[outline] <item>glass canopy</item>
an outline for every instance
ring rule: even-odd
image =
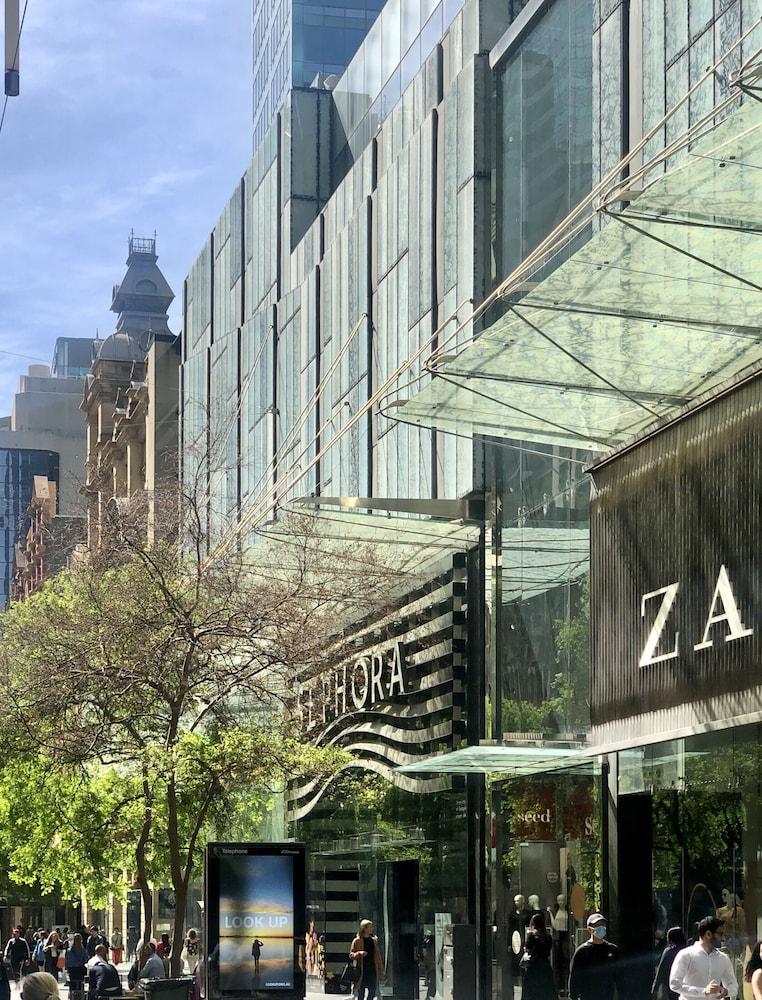
[[[433,381],[409,400],[398,403],[393,416],[404,421],[458,432],[477,433],[607,451],[671,417],[676,411],[761,361],[759,320],[762,259],[762,102],[751,100],[690,147],[679,166],[658,177],[642,191],[629,192],[630,205],[620,212],[601,209],[608,222],[584,245],[523,296],[507,302],[507,313],[467,346],[435,363]]]
[[[398,771],[404,774],[462,774],[487,773],[494,774],[509,773],[513,776],[526,776],[564,770],[581,770],[591,772],[598,760],[579,746],[517,746],[480,744],[425,759],[399,767]]]

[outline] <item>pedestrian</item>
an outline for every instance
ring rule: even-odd
[[[36,940],[33,951],[33,959],[36,964],[38,973],[44,971],[45,959],[44,947],[46,939],[43,929],[39,929],[36,936]]]
[[[59,956],[62,956],[64,951],[63,944],[57,930],[53,930],[48,937],[44,946],[45,962],[45,972],[51,975],[58,983],[59,961]]]
[[[684,1000],[694,1000],[702,992],[707,996],[722,998],[736,998],[738,991],[738,985],[730,958],[720,950],[724,941],[724,922],[716,917],[705,917],[698,923],[696,943],[680,951],[673,962],[669,982],[670,990]]]
[[[88,957],[80,934],[76,933],[73,937],[73,944],[65,951],[65,969],[68,977],[70,994],[75,991],[83,991],[84,981],[87,975],[87,966]]]
[[[656,972],[651,991],[651,1000],[678,1000],[677,995],[669,989],[669,980],[672,966],[679,951],[686,947],[687,941],[684,933],[681,927],[671,927],[667,933],[667,946],[663,951]]]
[[[4,952],[4,960],[8,963],[14,983],[18,985],[21,976],[25,969],[26,964],[30,961],[31,955],[29,947],[21,932],[21,928],[15,927],[12,932],[12,935],[6,944]]]
[[[10,1000],[11,994],[11,989],[6,964],[4,961],[0,961],[0,1000]]]
[[[613,1000],[616,991],[623,979],[620,966],[620,951],[618,947],[607,940],[607,920],[600,912],[594,912],[588,917],[586,923],[589,939],[577,948],[571,959],[569,981],[569,1000]]]
[[[63,942],[59,936],[57,931],[53,930],[48,935],[42,950],[45,952],[45,971],[58,982],[58,976],[59,968],[58,959],[60,955],[63,955]]]
[[[88,1000],[97,1000],[102,997],[118,997],[122,995],[122,986],[118,971],[113,964],[109,963],[107,957],[107,948],[105,944],[97,944],[95,956],[88,966]]]
[[[530,920],[526,936],[525,949],[521,962],[523,971],[522,1000],[557,1000],[553,971],[550,962],[552,947],[552,941],[548,934],[544,919],[541,914],[534,914]]]
[[[350,958],[358,969],[359,975],[355,989],[356,1000],[373,1000],[377,996],[379,979],[384,976],[384,971],[378,939],[374,934],[373,922],[367,918],[360,922],[358,935],[353,939],[350,950]]]
[[[191,927],[188,931],[184,944],[182,955],[183,962],[187,969],[189,974],[193,975],[198,964],[199,958],[199,939],[197,930]]]
[[[113,964],[118,966],[122,960],[123,942],[122,934],[119,928],[115,928],[111,936],[111,950],[112,952]]]
[[[127,932],[127,958],[130,959],[137,958],[137,946],[139,938],[139,934],[138,929],[134,926],[129,926]]]
[[[156,944],[156,952],[159,957],[163,959],[169,959],[171,956],[171,944],[169,935],[167,932],[163,932],[160,937],[160,941]]]
[[[744,978],[746,982],[751,984],[754,1000],[762,1000],[762,941],[756,941],[753,946],[749,960],[746,965]]]
[[[108,942],[95,925],[90,927],[85,944],[88,959],[95,958],[95,950],[101,943],[108,953]]]
[[[57,980],[52,977],[49,973],[43,972],[37,972],[27,976],[24,981],[23,994],[24,1000],[60,1000]]]

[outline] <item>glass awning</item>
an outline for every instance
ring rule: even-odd
[[[453,557],[479,545],[480,525],[470,521],[363,513],[356,511],[328,511],[306,512],[302,509],[283,508],[280,517],[253,532],[247,540],[247,562],[252,573],[283,582],[301,580],[305,594],[321,588],[345,598],[349,609],[355,610],[351,595],[355,590],[360,601],[374,589],[388,602],[396,593],[405,593],[431,581],[436,574],[452,567]]]
[[[398,767],[397,771],[406,774],[510,774],[518,777],[573,770],[591,773],[597,763],[597,757],[591,756],[583,746],[516,746],[480,744],[445,753]]]
[[[585,244],[530,290],[505,301],[506,313],[477,338],[455,352],[432,360],[433,381],[411,398],[395,403],[394,419],[460,433],[469,432],[604,451],[616,448],[762,360],[760,319],[762,296],[762,102],[752,99],[684,151],[681,163],[639,191],[629,191],[630,204],[622,211],[600,208],[601,228]]]

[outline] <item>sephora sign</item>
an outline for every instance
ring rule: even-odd
[[[324,725],[333,720],[348,713],[364,711],[386,702],[390,702],[407,694],[411,687],[403,645],[399,640],[386,650],[360,656],[353,662],[347,662],[302,685],[297,695],[297,711],[308,730]]]

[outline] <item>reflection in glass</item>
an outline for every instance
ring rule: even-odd
[[[387,81],[397,66],[401,58],[400,43],[401,14],[400,7],[401,0],[388,0],[381,15],[382,31],[382,82]]]
[[[589,482],[584,474],[585,452],[552,445],[492,442],[487,444],[488,463],[500,505],[495,541],[500,553],[493,603],[496,667],[493,713],[497,735],[508,733],[581,734],[589,729],[590,648],[589,643],[589,537],[588,520]]]
[[[532,31],[505,62],[498,76],[501,128],[498,207],[501,238],[501,274],[509,274],[576,205],[592,187],[592,49],[590,45],[592,6],[587,0],[562,0],[552,5]]]
[[[663,947],[667,928],[680,925],[689,936],[695,932],[695,923],[706,915],[718,916],[725,921],[725,947],[732,960],[739,982],[753,942],[761,936],[762,916],[760,853],[762,846],[762,816],[760,812],[759,785],[762,760],[759,725],[753,725],[692,736],[619,754],[619,796],[632,793],[650,796],[652,813],[652,871],[654,955]],[[633,781],[633,765],[636,754],[641,757],[642,781]]]

